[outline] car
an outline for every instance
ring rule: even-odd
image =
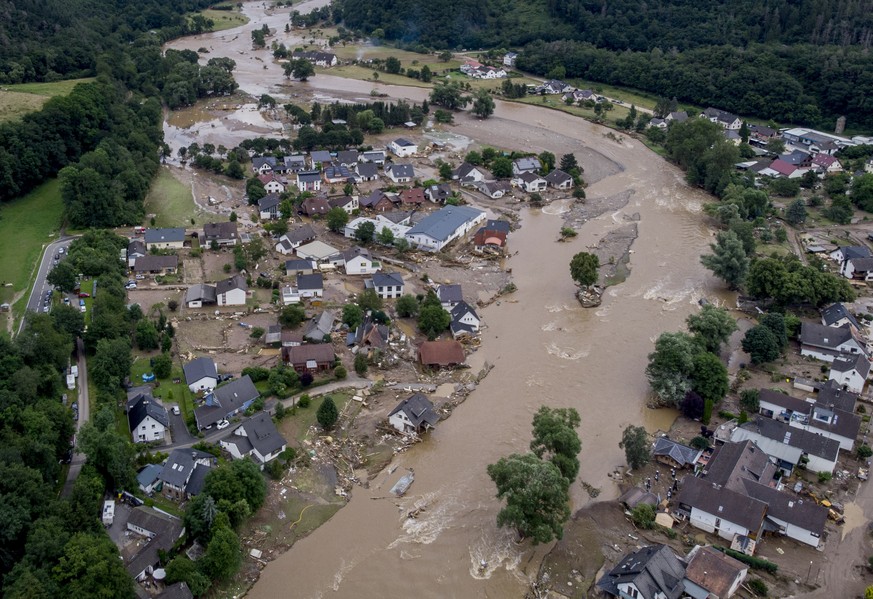
[[[135,289],[137,288],[137,284],[134,282],[135,283],[130,283],[125,286],[126,289],[130,290]]]
[[[56,266],[59,264],[59,260],[57,258],[53,260],[53,265]]]
[[[90,296],[90,294],[86,292],[79,292],[78,295],[79,298],[89,298]]]
[[[171,407],[171,411],[176,415],[180,415],[181,413],[180,409],[178,405],[175,405]]]
[[[67,305],[69,305],[71,303],[69,298],[68,297],[64,297],[63,299],[63,303]]]
[[[74,401],[71,406],[71,409],[76,410],[78,410],[78,402],[76,401]]]
[[[223,382],[228,381],[234,378],[235,374],[221,374],[220,376],[219,374],[217,381],[219,382]]]
[[[144,280],[145,278],[145,276],[141,274],[137,274],[136,276],[135,274],[135,279],[138,280]]]
[[[260,277],[265,278],[270,278],[270,277],[269,273],[263,272],[259,272]]]
[[[225,419],[220,421],[216,424],[216,426],[218,430],[222,430],[230,426],[230,422]]]
[[[66,250],[66,248],[64,247],[60,247],[58,251],[58,254],[64,254]]]
[[[43,311],[44,313],[48,313],[49,311],[49,307],[50,306],[47,305],[43,306]]]
[[[81,305],[80,307],[80,311],[81,313],[85,313],[86,311],[86,307],[85,305]]]

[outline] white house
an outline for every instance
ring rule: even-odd
[[[871,363],[863,354],[854,354],[852,355],[842,355],[835,358],[831,364],[829,379],[836,382],[839,386],[853,393],[861,394],[863,390],[870,373]]]
[[[832,327],[810,322],[803,322],[800,335],[801,355],[831,363],[839,354],[862,354],[867,357],[866,344],[857,331],[849,323],[839,327]]]
[[[715,597],[719,599],[728,599],[734,595],[748,574],[748,566],[718,550],[708,546],[695,545],[686,557],[685,577],[683,583],[685,593],[693,599],[709,599]]]
[[[455,169],[452,173],[452,179],[460,181],[463,183],[473,183],[483,181],[488,178],[488,172],[481,168],[466,162],[464,162]]]
[[[263,175],[271,173],[275,170],[277,170],[278,163],[275,157],[270,156],[268,157],[252,157],[252,170],[259,175]]]
[[[805,461],[807,470],[814,472],[833,472],[836,466],[840,447],[838,441],[807,431],[798,429],[780,421],[757,415],[748,422],[734,428],[730,436],[731,443],[739,443],[746,440],[752,441],[767,454],[786,475],[790,475],[795,468]]]
[[[297,287],[299,294],[302,299],[315,299],[323,297],[323,275],[320,273],[315,273],[311,274],[297,274]]]
[[[258,203],[259,216],[261,220],[270,220],[278,218],[280,214],[280,210],[279,207],[281,202],[279,194],[268,194],[259,200]]]
[[[262,411],[247,420],[238,427],[229,435],[220,441],[220,445],[230,453],[234,459],[242,459],[250,456],[260,467],[279,456],[287,447],[287,442],[278,431],[269,414]]]
[[[189,287],[185,296],[185,303],[188,308],[201,308],[207,305],[213,305],[217,303],[216,286],[205,284],[196,284]]]
[[[414,155],[418,152],[418,145],[404,138],[398,138],[388,144],[388,149],[394,154],[399,157],[406,157]]]
[[[436,288],[436,293],[441,305],[445,310],[450,311],[457,305],[463,301],[463,295],[462,286],[458,284],[446,284],[440,285]]]
[[[301,299],[299,291],[296,287],[290,286],[283,287],[281,292],[282,296],[283,305],[287,305],[300,303]]]
[[[355,233],[358,227],[365,222],[371,222],[374,226],[374,231],[378,234],[383,228],[387,227],[393,234],[395,239],[404,238],[411,227],[394,222],[385,217],[381,214],[377,214],[374,218],[364,217],[359,217],[352,220],[347,224],[344,230],[344,237],[351,239],[355,238]]]
[[[648,545],[640,548],[622,558],[620,562],[597,581],[597,588],[610,596],[622,599],[671,599],[684,596],[685,582],[685,565],[677,555],[666,545]]]
[[[835,303],[821,310],[822,320],[822,324],[831,327],[840,327],[847,324],[851,324],[857,330],[861,331],[861,325],[857,320],[846,308],[842,303]]]
[[[841,246],[829,253],[829,257],[833,260],[842,265],[846,261],[855,258],[865,258],[873,256],[869,248],[865,246]]]
[[[422,393],[417,393],[400,402],[388,415],[389,425],[402,433],[418,433],[434,427],[440,418],[433,408],[433,404]]]
[[[759,391],[759,414],[784,422],[795,428],[807,431],[837,441],[843,451],[851,451],[861,426],[861,419],[850,411],[845,410],[846,405],[836,406],[830,401],[820,404],[813,400],[802,400],[783,393],[763,389]]]
[[[317,171],[306,171],[296,173],[296,184],[300,192],[308,191],[317,191],[321,190],[322,178],[321,172]]]
[[[690,525],[730,541],[737,535],[759,537],[763,528],[767,504],[747,495],[688,474],[683,478],[676,504],[681,512],[687,513]]]
[[[456,239],[466,234],[486,219],[486,212],[467,206],[446,206],[430,214],[407,231],[406,238],[413,246],[429,251],[438,251]]]
[[[133,443],[141,443],[164,440],[166,431],[169,427],[169,417],[166,409],[162,406],[149,394],[142,393],[128,402],[128,421]]]
[[[549,186],[556,188],[554,189],[566,190],[572,188],[573,184],[573,179],[571,175],[559,169],[555,169],[546,176],[545,178]]]
[[[540,171],[542,166],[539,160],[536,156],[521,157],[513,161],[512,168],[513,175],[520,175],[526,172],[532,173]]]
[[[867,281],[873,280],[873,257],[864,257],[862,258],[852,258],[847,260],[842,263],[840,271],[846,278]]]
[[[546,179],[532,172],[524,172],[513,179],[513,182],[525,191],[529,193],[545,191],[547,187],[548,183]]]
[[[147,250],[158,249],[180,249],[183,247],[185,238],[185,228],[163,228],[161,229],[146,229],[144,236],[145,245]]]
[[[246,300],[248,287],[245,278],[241,275],[236,275],[217,283],[216,288],[217,306],[229,306],[246,305]]]
[[[217,384],[218,380],[218,376],[216,366],[212,358],[206,357],[201,357],[186,363],[183,367],[183,372],[186,382],[190,391],[195,394],[201,391],[208,393],[213,391]]]
[[[271,174],[267,174],[257,177],[260,179],[267,194],[278,194],[285,191],[285,185],[277,175]]]
[[[450,326],[451,331],[454,337],[458,337],[465,334],[472,334],[478,332],[480,327],[480,319],[474,309],[465,302],[461,301],[453,307],[450,313],[452,320]]]
[[[407,183],[413,180],[415,176],[414,167],[410,164],[404,164],[392,163],[387,167],[385,172],[394,183]]]
[[[514,52],[507,52],[503,58],[503,62],[504,66],[510,67],[514,67],[518,56],[518,54]]]
[[[700,116],[720,125],[727,130],[739,130],[742,126],[742,121],[739,117],[728,112],[713,108],[707,108]]]
[[[398,273],[384,273],[378,272],[373,274],[372,278],[365,281],[365,288],[374,290],[378,296],[384,299],[398,298],[403,294],[404,286],[402,275]]]
[[[347,275],[371,275],[379,271],[382,267],[380,262],[374,259],[368,250],[358,247],[354,247],[350,249],[342,252],[343,265]]]
[[[302,245],[316,240],[316,233],[310,224],[305,224],[296,228],[281,236],[275,248],[280,253],[284,255],[288,255]]]

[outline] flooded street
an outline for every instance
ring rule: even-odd
[[[562,224],[562,204],[521,212],[521,228],[508,238],[512,257],[506,260],[519,291],[479,312],[486,326],[480,350],[469,359],[476,369],[487,361],[495,367],[474,393],[422,443],[394,459],[399,471],[414,469],[416,481],[402,500],[385,497],[398,476],[377,475],[369,489],[355,488],[352,500],[329,521],[265,568],[249,597],[522,597],[547,547],[516,546],[510,532],[496,528],[495,521],[500,505],[484,468],[502,456],[528,449],[532,414],[542,405],[577,407],[582,417],[581,480],[602,491],[598,499],[615,498],[618,490],[606,473],[625,463],[618,441],[625,425],[643,423],[651,430],[668,428],[674,413],[646,411],[647,382],[643,371],[657,335],[680,328],[701,297],[720,293],[721,287],[699,263],[711,240],[700,211],[707,196],[685,185],[681,172],[636,141],[622,136],[621,143],[605,136],[609,130],[557,111],[498,101],[494,117],[483,122],[460,113],[452,130],[484,144],[536,152],[575,153],[589,182],[588,198],[606,197],[631,191],[626,205],[586,223],[570,243],[555,243]],[[577,303],[569,273],[570,259],[637,214],[639,235],[631,247],[629,279],[607,290],[600,308],[585,310]],[[244,11],[253,20],[243,28],[174,42],[172,48],[210,46],[210,56],[227,56],[238,59],[237,79],[244,92],[280,94],[281,72],[261,51],[268,68],[237,53],[249,49],[249,31],[261,25],[259,3],[248,3]],[[306,86],[322,97],[368,96],[374,84],[318,74],[309,84],[293,84],[287,91]],[[378,85],[379,91],[395,98],[424,99],[427,89]],[[573,487],[574,510],[590,500],[578,482]],[[417,519],[406,519],[409,510],[427,506]],[[294,7],[301,11],[318,3],[303,3]]]

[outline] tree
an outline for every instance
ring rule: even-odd
[[[453,169],[451,164],[446,162],[440,162],[438,171],[441,179],[445,181],[450,180],[452,177]]]
[[[541,164],[541,173],[544,175],[554,170],[556,159],[555,155],[553,153],[546,151],[542,151],[538,156],[539,160]]]
[[[579,286],[589,287],[597,282],[599,265],[599,259],[596,255],[585,252],[580,252],[573,257],[570,264],[570,269],[571,277]]]
[[[399,74],[402,68],[400,60],[393,56],[388,56],[385,60],[385,71],[390,74]]]
[[[383,304],[382,299],[378,295],[374,289],[366,289],[359,295],[357,303],[361,310],[365,311],[376,311],[381,309]]]
[[[135,482],[134,457],[134,450],[129,438],[120,436],[116,433],[114,412],[110,406],[105,406],[96,413],[92,420],[83,424],[77,437],[79,450],[87,456],[88,463],[95,467],[107,482],[108,489],[122,489]]]
[[[354,368],[356,373],[360,376],[365,376],[367,372],[368,368],[368,361],[366,356],[363,352],[359,352],[355,355],[354,364]]]
[[[760,323],[763,326],[771,330],[779,343],[780,350],[784,350],[788,344],[788,333],[784,315],[777,312],[769,312],[761,318]]]
[[[89,370],[97,387],[104,390],[114,390],[120,388],[123,379],[129,375],[132,362],[129,340],[125,338],[111,339],[102,339],[98,342],[95,355],[91,360]]]
[[[487,466],[487,473],[497,487],[497,498],[506,500],[506,506],[501,509],[497,517],[498,527],[509,526],[514,527],[522,538],[531,538],[534,544],[543,543],[563,537],[563,525],[570,518],[569,499],[569,482],[554,464],[542,461],[533,454],[513,454]]]
[[[373,240],[375,232],[375,227],[374,223],[368,221],[359,224],[354,231],[354,236],[356,240],[362,244],[367,244]]]
[[[414,296],[407,294],[403,294],[396,302],[397,315],[403,318],[416,316],[418,312],[419,308],[418,302]]]
[[[469,102],[469,97],[463,96],[460,87],[457,83],[443,83],[434,87],[430,95],[430,102],[435,105],[444,107],[449,110],[458,110],[465,107]]]
[[[60,262],[50,271],[46,279],[50,284],[62,291],[69,292],[73,291],[77,282],[77,271],[71,260],[67,259]]]
[[[749,127],[746,121],[743,121],[739,131],[740,139],[743,144],[747,144],[749,139],[750,133]]]
[[[185,582],[193,595],[198,596],[204,595],[211,585],[211,581],[200,571],[195,563],[183,555],[178,555],[168,564],[166,570],[167,576],[166,580],[167,584],[173,584],[177,582]]]
[[[295,328],[301,324],[306,319],[306,315],[304,309],[297,305],[290,305],[283,308],[278,318],[280,324],[285,327],[290,328]]]
[[[76,308],[69,305],[61,304],[53,308],[51,314],[55,329],[65,333],[74,339],[82,335],[84,328],[84,315]]]
[[[362,324],[364,314],[362,309],[357,304],[345,304],[343,307],[342,318],[342,322],[348,326],[350,330],[354,331],[359,326]]]
[[[631,517],[634,523],[638,528],[645,529],[651,529],[654,527],[656,514],[654,506],[645,503],[641,503],[634,508],[631,513]]]
[[[779,341],[772,331],[768,327],[758,324],[747,331],[742,341],[742,347],[745,352],[749,353],[753,364],[759,364],[772,361],[779,357],[780,353],[780,348]]]
[[[756,389],[745,389],[741,391],[739,404],[742,410],[754,414],[758,413],[760,407],[759,396],[759,391]]]
[[[807,216],[807,212],[803,198],[798,198],[791,203],[786,210],[785,219],[791,226],[796,226],[805,223]]]
[[[439,334],[447,329],[451,322],[451,315],[439,305],[423,305],[419,311],[418,322],[419,329],[431,340],[435,339]]]
[[[705,304],[698,314],[689,315],[686,321],[688,328],[694,335],[695,339],[699,341],[705,350],[717,354],[721,347],[737,329],[736,321],[732,318],[726,309],[716,307],[711,304]]]
[[[98,599],[131,598],[135,596],[132,580],[126,570],[116,547],[106,534],[99,535],[80,532],[75,534],[65,546],[63,555],[53,570],[54,578],[63,590],[62,595],[69,597],[93,597]]]
[[[627,462],[629,466],[633,471],[641,468],[648,463],[651,459],[648,436],[645,429],[640,426],[629,425],[624,429],[619,447],[624,449]]]
[[[562,155],[560,165],[560,170],[569,173],[575,169],[581,170],[579,165],[574,154],[570,153]]]
[[[482,119],[486,119],[493,114],[495,107],[495,103],[488,90],[482,88],[477,91],[473,102],[472,113]]]
[[[706,402],[710,402],[714,405],[721,401],[727,393],[729,387],[728,370],[718,357],[708,352],[703,352],[695,357],[693,364],[693,369],[691,378],[693,391],[697,393]]]
[[[324,430],[330,430],[336,423],[339,417],[338,410],[331,396],[327,396],[322,402],[317,411],[316,417],[318,422]]]
[[[315,70],[313,65],[307,59],[298,59],[290,62],[292,63],[291,70],[291,75],[296,79],[303,81],[307,81],[309,77],[315,76]]]
[[[701,256],[701,263],[718,277],[725,281],[731,290],[739,289],[745,278],[749,268],[749,260],[742,243],[733,231],[722,231],[717,234],[717,242],[710,245],[713,254]]]
[[[172,369],[172,360],[168,352],[163,352],[154,358],[152,364],[153,372],[158,379],[166,379],[171,375]]]
[[[778,138],[772,138],[766,142],[766,150],[774,154],[781,154],[785,152],[785,145],[783,140]]]
[[[220,526],[215,530],[202,558],[203,562],[201,568],[208,577],[214,580],[227,580],[236,573],[242,562],[241,548],[238,536],[227,526]]]
[[[581,421],[579,414],[574,408],[565,408],[553,409],[543,405],[533,417],[533,438],[530,444],[531,451],[541,460],[545,454],[549,460],[559,469],[564,477],[572,484],[575,480],[579,470],[579,464],[578,455],[581,449],[581,442],[575,429],[580,425]]]
[[[510,158],[503,156],[495,158],[491,166],[492,174],[497,178],[508,178],[512,176],[512,162]]]
[[[246,194],[250,205],[254,205],[258,203],[259,200],[266,196],[266,191],[262,182],[256,177],[252,177],[246,181]]]
[[[153,350],[159,348],[159,336],[156,328],[153,322],[147,319],[143,319],[137,324],[136,331],[136,342],[138,347],[143,350]]]
[[[648,355],[649,361],[646,371],[646,375],[655,394],[664,404],[673,407],[678,407],[687,392],[691,387],[691,377],[694,370],[694,360],[702,351],[701,347],[692,336],[681,332],[674,333],[664,333],[655,341],[655,351]]]
[[[705,402],[701,396],[692,390],[689,390],[683,399],[680,408],[682,413],[688,418],[694,420],[700,419],[703,416],[705,407]]]
[[[335,207],[327,212],[326,219],[328,229],[335,233],[342,233],[349,220],[349,215],[342,207]]]
[[[381,244],[387,246],[392,246],[394,241],[394,234],[391,229],[384,225],[377,237],[377,241]]]

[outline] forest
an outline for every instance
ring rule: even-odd
[[[470,0],[405,1],[397,0],[338,0],[338,10],[348,27],[418,50],[452,48],[521,48],[518,67],[542,76],[559,75],[630,87],[700,105],[710,105],[754,117],[832,128],[837,116],[846,115],[849,128],[873,127],[873,60],[868,53],[873,37],[873,1],[815,0],[758,2],[742,0],[725,5],[717,1],[663,0],[647,3],[626,0],[487,0],[481,3]]]

